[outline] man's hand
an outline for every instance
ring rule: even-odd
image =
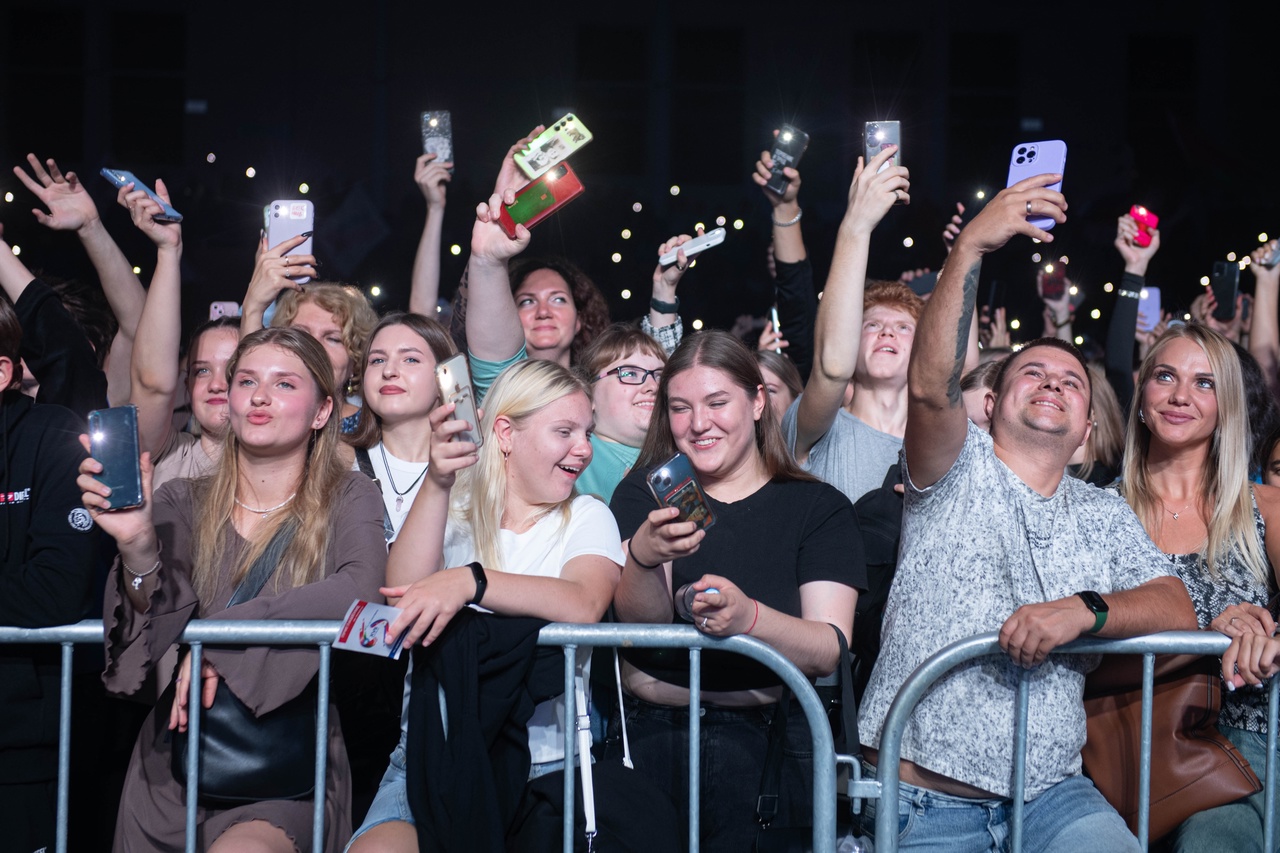
[[[1019,666],[1029,668],[1039,665],[1055,649],[1082,636],[1096,623],[1096,616],[1077,595],[1053,601],[1022,606],[1004,623],[999,634],[1000,645]]]
[[[1025,179],[1001,191],[985,207],[955,238],[955,247],[965,249],[981,256],[1002,248],[1015,234],[1022,234],[1048,243],[1054,240],[1053,234],[1032,224],[1029,217],[1049,217],[1059,225],[1066,221],[1067,202],[1063,194],[1048,187],[1062,179],[1061,174],[1044,174]]]
[[[33,153],[27,155],[35,180],[20,167],[15,166],[13,171],[26,187],[40,199],[49,209],[48,214],[38,208],[33,208],[32,212],[40,224],[53,230],[80,230],[98,222],[99,214],[95,204],[74,172],[68,172],[64,175],[51,157],[46,163],[48,170]]]

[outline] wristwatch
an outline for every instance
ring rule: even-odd
[[[1097,591],[1087,590],[1076,593],[1095,615],[1095,625],[1087,632],[1094,634],[1101,630],[1105,624],[1109,610],[1108,605]]]
[[[480,605],[487,588],[487,577],[481,563],[477,562],[471,562],[468,565],[473,575],[476,586],[474,597],[467,603],[471,605]]]

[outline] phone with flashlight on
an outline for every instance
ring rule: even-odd
[[[516,193],[513,203],[504,206],[500,212],[498,222],[508,236],[514,239],[516,235],[516,225],[522,224],[530,228],[542,221],[583,193],[584,188],[581,182],[568,164],[562,161],[537,179]]]

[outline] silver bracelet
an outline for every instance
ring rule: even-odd
[[[156,572],[161,564],[161,560],[157,559],[154,565],[147,572],[139,573],[134,571],[121,558],[121,565],[126,572],[134,577],[130,584],[136,590],[140,589],[144,578]]]
[[[1119,296],[1132,298],[1137,299],[1141,298],[1140,292],[1129,291],[1122,289],[1117,290]]]
[[[793,226],[799,222],[803,215],[803,210],[799,208],[797,214],[790,220],[786,222],[779,222],[771,213],[771,220],[773,224],[778,227],[788,227]]]

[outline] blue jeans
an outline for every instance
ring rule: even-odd
[[[1010,849],[1011,801],[1001,799],[983,800],[957,797],[902,783],[897,801],[900,850],[945,853],[1001,853]],[[1124,822],[1086,777],[1076,775],[1058,783],[1024,806],[1023,850],[1039,853],[1138,853],[1140,847]],[[861,817],[863,834],[873,836],[878,800],[865,801]],[[875,769],[864,763],[864,775],[874,776]]]
[[[1173,835],[1171,849],[1177,853],[1209,853],[1213,851],[1229,851],[1233,853],[1261,853],[1263,837],[1263,816],[1265,812],[1265,789],[1260,792],[1237,802],[1200,812],[1184,821]],[[1265,784],[1266,753],[1266,736],[1227,726],[1219,726],[1219,730],[1234,744],[1249,762],[1254,771]]]

